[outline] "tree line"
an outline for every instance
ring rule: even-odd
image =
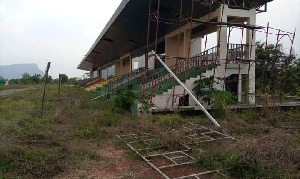
[[[13,79],[9,80],[9,84],[40,84],[44,82],[44,76],[40,75],[42,74],[37,74],[31,75],[27,73],[24,73],[20,79]],[[61,84],[78,85],[79,78],[70,78],[65,74],[60,74],[61,80]],[[52,83],[58,83],[58,78],[53,79],[53,77],[52,76],[48,76],[47,81],[47,83],[51,84]]]

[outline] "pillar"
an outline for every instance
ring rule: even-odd
[[[93,71],[92,69],[90,72],[90,79],[93,79],[94,78]]]
[[[220,66],[217,67],[217,71],[215,75],[215,77],[218,77],[222,80],[216,80],[218,81],[218,85],[217,83],[214,83],[214,88],[218,89],[219,90],[225,90],[225,82],[223,78],[226,77],[225,74],[225,69],[227,54],[227,26],[221,26],[219,29],[219,26],[217,30],[218,38],[218,55],[217,59]],[[227,20],[228,14],[228,5],[224,5],[224,4],[218,9],[219,13],[218,18],[218,22],[224,22],[226,23],[228,19]],[[222,7],[223,5],[224,7],[224,8]]]
[[[251,60],[252,60],[248,77],[249,85],[248,90],[249,88],[248,102],[251,104],[255,104],[255,90],[256,92],[255,85],[255,77],[256,79],[255,70],[255,49],[256,49],[255,42],[256,44],[255,33],[254,35],[251,29],[247,29],[246,44],[247,42],[248,48],[247,52],[248,50],[247,58]],[[251,15],[248,20],[247,23],[251,25],[256,25],[256,14],[255,10],[251,10]],[[253,45],[251,49],[251,44]],[[246,66],[249,67],[248,65]],[[248,68],[247,69],[248,72]]]
[[[98,78],[102,79],[102,68],[100,67],[98,68],[97,69],[97,76]]]
[[[119,77],[121,73],[120,72],[120,62],[121,61],[115,63],[115,76],[118,77]]]

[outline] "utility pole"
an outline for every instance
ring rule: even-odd
[[[41,116],[43,116],[44,106],[45,97],[46,87],[48,76],[49,69],[51,64],[51,62],[48,62],[45,73],[44,78],[44,87],[43,91],[42,104]]]

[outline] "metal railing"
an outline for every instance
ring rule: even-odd
[[[177,58],[175,65],[169,67],[172,72],[183,82],[188,79],[192,76],[196,76],[205,72],[209,68],[213,69],[218,63],[218,48],[219,47],[215,46],[204,51],[188,59],[183,58],[181,59],[177,57],[159,56],[163,59],[168,58]],[[174,85],[174,81],[171,77],[169,72],[164,68],[159,68],[155,70],[155,74],[153,76],[153,70],[147,70],[144,87],[144,90],[149,91],[152,86],[153,91],[161,90],[165,90],[169,88]],[[124,75],[120,77],[115,80],[108,83],[109,94],[116,94],[118,90],[123,89],[133,84],[137,83],[142,84],[146,69],[144,67],[135,70],[132,72]],[[228,44],[228,53],[226,61],[228,63],[239,63],[241,59],[247,59],[248,49],[249,45],[243,44]]]
[[[108,83],[108,90],[109,94],[114,94],[119,90],[124,88],[130,85],[131,84],[138,82],[141,80],[142,80],[142,78],[146,69],[144,68],[146,67],[141,67],[131,72],[121,76],[114,80]]]

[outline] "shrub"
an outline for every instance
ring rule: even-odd
[[[194,85],[193,91],[195,92],[197,99],[203,98],[202,99],[203,101],[208,103],[209,105],[211,102],[213,97],[212,95],[215,90],[215,89],[212,88],[212,86],[214,82],[214,77],[212,76],[208,78],[206,78],[200,79],[194,82],[195,87]]]
[[[134,94],[131,90],[132,89],[124,89],[126,90],[122,90],[118,91],[116,98],[114,100],[113,105],[113,109],[118,112],[130,111],[130,108],[133,103],[135,99],[135,95]]]
[[[215,115],[220,117],[224,117],[227,118],[232,116],[231,111],[228,106],[236,103],[234,99],[234,97],[231,92],[225,91],[216,91],[212,94],[213,98],[213,106],[215,109]]]

